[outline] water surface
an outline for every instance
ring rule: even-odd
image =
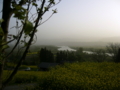
[[[76,50],[69,47],[67,46],[57,46],[59,47],[58,50],[59,51],[76,51]]]

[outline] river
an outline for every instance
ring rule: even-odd
[[[76,51],[76,50],[69,47],[67,46],[57,46],[59,47],[58,50],[59,51]]]
[[[78,51],[67,46],[56,46],[58,47],[58,51],[75,51],[73,52]],[[84,49],[83,53],[92,54],[96,53],[95,52],[89,51],[85,51]],[[115,54],[106,53],[105,54],[109,56],[113,56]]]

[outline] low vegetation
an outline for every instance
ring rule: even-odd
[[[75,63],[69,64],[71,63],[66,63],[65,65],[54,67],[56,68],[51,68],[51,70],[46,72],[38,71],[19,71],[12,81],[11,82],[12,84],[21,83],[30,83],[37,82],[38,84],[38,86],[33,90],[119,90],[120,88],[120,63],[106,62],[99,63],[95,62],[83,62],[79,63]],[[5,70],[4,76],[4,80],[5,78],[8,72],[9,71]]]
[[[14,84],[37,83],[37,85],[33,90],[78,90],[119,90],[120,88],[120,63],[115,62],[115,60],[111,57],[113,56],[106,55],[106,52],[108,52],[104,49],[91,49],[87,51],[89,51],[95,52],[92,54],[84,53],[82,52],[86,49],[81,48],[77,48],[77,51],[75,52],[61,51],[54,50],[57,49],[52,47],[52,50],[50,49],[51,47],[50,45],[49,49],[44,47],[45,48],[42,47],[38,50],[40,51],[33,51],[29,52],[27,57],[25,61],[23,61],[24,66],[23,64],[19,69],[19,70],[13,79],[10,83],[10,84]],[[4,70],[4,81],[10,74],[12,70],[15,66],[17,61],[16,58],[18,56],[14,57],[15,54],[12,54],[14,55],[10,57],[14,59],[15,61],[11,62],[13,61],[8,60],[8,61],[5,66],[6,66]],[[40,63],[41,62],[60,63],[60,65],[50,69],[50,71],[38,71],[38,67],[37,67]],[[66,63],[61,65],[61,61],[72,61],[72,63]],[[26,68],[29,67],[31,68],[31,71],[25,71],[25,67]],[[28,86],[27,89],[27,90],[31,90]],[[43,50],[44,52],[41,51]]]
[[[23,70],[29,67],[30,67],[32,71],[37,71],[38,68],[37,65],[35,66],[21,65],[19,69],[19,70]],[[11,69],[15,68],[16,64],[14,63],[7,63],[5,69],[6,70],[13,70]]]

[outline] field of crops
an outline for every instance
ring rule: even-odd
[[[63,66],[57,66],[56,68],[52,68],[51,70],[47,72],[37,71],[19,71],[11,83],[24,83],[37,82],[39,86],[40,87],[36,87],[36,90],[71,90],[120,90],[120,64],[107,62],[99,63],[88,62],[85,62],[81,63],[66,64]],[[4,76],[6,77],[6,73]],[[7,73],[7,71],[4,72]]]

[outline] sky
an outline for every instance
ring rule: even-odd
[[[49,20],[40,26],[38,27],[37,38],[38,38],[37,43],[41,42],[45,42],[50,41],[48,42],[53,42],[57,40],[65,41],[78,41],[76,42],[85,41],[96,41],[100,39],[112,37],[120,37],[120,0],[61,0],[61,2],[53,8],[53,9],[57,8],[58,12],[58,13],[53,15]],[[44,20],[48,18],[51,14],[51,12],[47,12],[43,18]],[[11,19],[11,23],[15,21]],[[1,0],[0,0],[1,3],[3,1]]]
[[[51,19],[42,25],[38,28],[39,30],[37,34],[38,36],[38,38],[51,40],[56,39],[66,40],[71,41],[93,41],[97,40],[101,38],[116,37],[120,37],[120,0],[68,0],[62,0],[60,4],[56,6],[58,11],[58,13],[54,15]],[[47,16],[48,15],[44,16],[47,17]]]

